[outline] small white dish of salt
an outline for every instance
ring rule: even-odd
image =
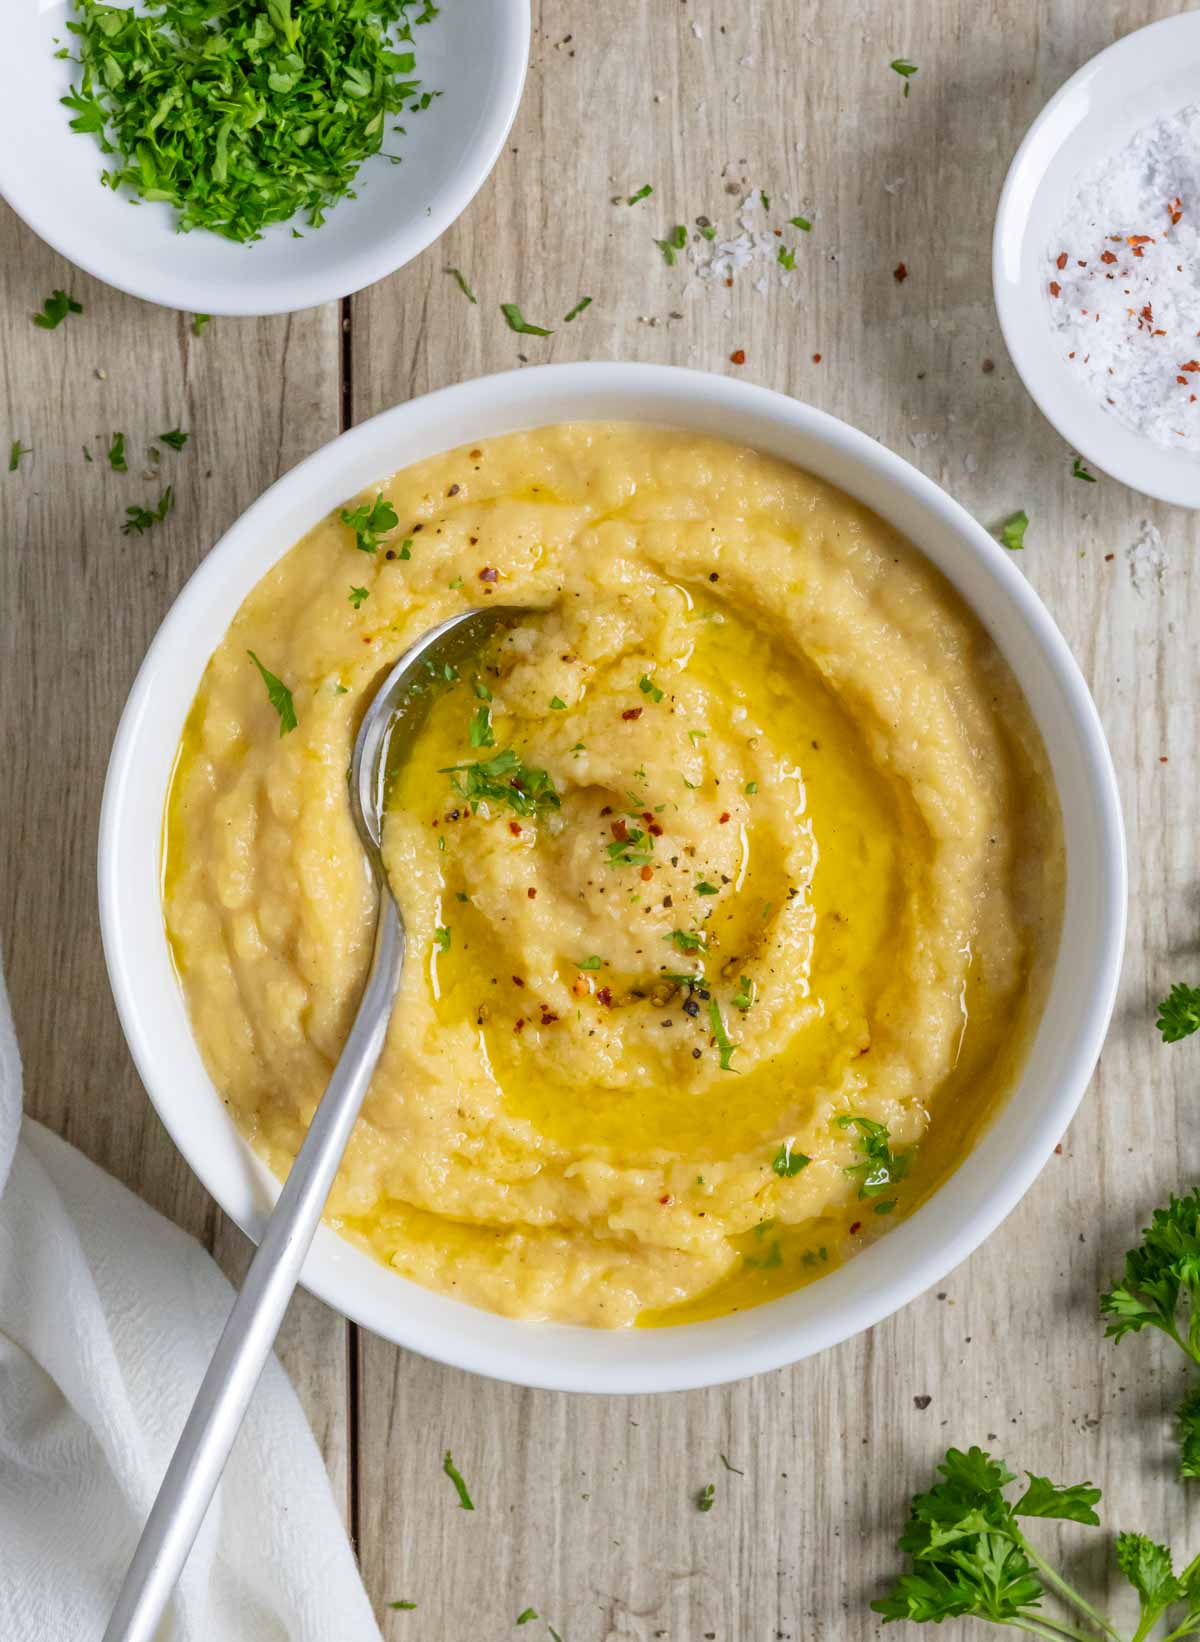
[[[1012,162],[998,208],[993,245],[993,285],[1001,328],[1016,370],[1042,412],[1083,460],[1142,493],[1186,507],[1200,507],[1200,12],[1171,17],[1126,36],[1087,63],[1057,92],[1033,123]]]

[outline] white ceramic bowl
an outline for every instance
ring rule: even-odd
[[[1167,449],[1128,428],[1100,406],[1081,378],[1071,373],[1051,332],[1046,292],[1049,277],[1047,255],[1080,172],[1106,152],[1122,149],[1139,128],[1200,100],[1200,12],[1190,10],[1128,34],[1092,59],[1065,83],[1035,119],[1012,162],[999,203],[993,238],[993,288],[1002,333],[1017,371],[1038,406],[1068,444],[1089,463],[1143,494],[1188,507],[1200,507],[1200,457]]]
[[[1097,1058],[1110,1014],[1122,949],[1126,888],[1122,825],[1111,762],[1091,699],[1060,634],[1019,571],[980,525],[922,474],[869,438],[825,414],[776,393],[717,376],[649,365],[566,364],[533,368],[451,387],[389,410],[337,439],[281,479],[243,515],[195,572],[160,628],[134,684],[115,742],[103,802],[99,850],[99,891],[104,948],[121,1019],[139,1071],[165,1125],[209,1191],[250,1236],[258,1238],[278,1185],[240,1136],[209,1080],[193,1038],[168,953],[160,901],[159,846],[164,801],[179,736],[205,665],[245,596],[275,560],[336,504],[392,471],[463,442],[572,419],[621,419],[688,428],[746,443],[814,472],[865,502],[922,548],[979,614],[1023,685],[1050,755],[1064,813],[1068,876],[1062,947],[1044,1017],[1019,1085],[971,1155],[933,1198],[879,1242],[814,1286],[735,1316],[671,1329],[614,1332],[510,1320],[417,1287],[322,1226],[306,1264],[303,1282],[332,1306],[386,1337],[447,1363],[526,1385],[599,1392],[679,1389],[717,1383],[791,1363],[875,1323],[942,1277],[1000,1223],[1038,1174],[1076,1108]]]
[[[74,12],[66,0],[18,0],[5,6],[3,46],[0,50],[0,193],[35,232],[74,264],[120,290],[175,309],[218,315],[262,315],[296,310],[344,297],[397,270],[438,238],[465,209],[495,164],[519,103],[529,51],[530,0],[487,0],[481,4],[445,4],[432,22],[415,29],[416,73],[425,88],[443,91],[424,113],[397,118],[408,134],[394,139],[402,164],[375,155],[359,175],[358,198],[337,204],[320,230],[280,223],[253,246],[238,245],[209,232],[176,233],[171,208],[164,204],[137,204],[100,185],[104,159],[93,137],[72,132],[59,98],[70,89],[72,64],[55,58],[56,42],[72,45],[65,25]]]

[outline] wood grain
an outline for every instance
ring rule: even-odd
[[[870,431],[950,489],[985,523],[1024,506],[1032,518],[1021,566],[1065,632],[1092,685],[1114,750],[1129,830],[1133,902],[1118,1015],[1091,1093],[1057,1156],[1005,1226],[942,1286],[868,1334],[797,1368],[712,1392],[625,1400],[528,1392],[467,1377],[360,1335],[350,1382],[344,1327],[311,1299],[298,1302],[284,1349],[342,1491],[353,1468],[362,1571],[375,1602],[411,1598],[419,1610],[383,1614],[386,1635],[463,1642],[502,1635],[531,1604],[570,1642],[849,1641],[878,1634],[866,1604],[897,1564],[892,1546],[906,1500],[947,1444],[983,1441],[1028,1467],[1103,1484],[1111,1524],[1141,1527],[1192,1553],[1200,1542],[1191,1496],[1172,1479],[1169,1415],[1180,1381],[1168,1351],[1151,1341],[1103,1342],[1095,1296],[1151,1207],[1200,1168],[1193,1112],[1200,1048],[1158,1044],[1151,1005],[1173,977],[1200,973],[1200,845],[1192,820],[1200,760],[1199,606],[1191,518],[1104,481],[1085,485],[1008,365],[990,302],[990,228],[1003,172],[1028,121],[1065,76],[1113,38],[1179,7],[1145,0],[850,0],[841,6],[780,0],[744,8],[678,0],[543,0],[522,113],[491,181],[440,245],[351,303],[349,409],[354,420],[446,382],[535,361],[594,357],[661,361],[740,374],[818,404]],[[33,1110],[237,1265],[243,1251],[163,1136],[130,1068],[110,1004],[96,938],[92,862],[100,780],[119,706],[144,646],[177,586],[222,528],[272,477],[339,427],[339,322],[333,310],[256,323],[217,322],[195,343],[184,321],[96,288],[0,213],[0,434],[38,446],[18,480],[0,476],[5,619],[0,694],[9,775],[0,913]],[[769,193],[774,222],[804,213],[792,292],[756,268],[728,290],[666,266],[652,241],[701,214],[729,228],[745,193]],[[97,428],[157,429],[192,426],[196,449],[176,463],[178,510],[156,535],[127,542],[115,530],[123,505],[155,488],[75,461],[75,446]],[[89,313],[45,336],[26,317],[54,284],[75,289]],[[1130,550],[1146,524],[1160,530],[1170,564],[1138,588]],[[1084,1583],[1104,1588],[1105,1539],[1071,1529]],[[502,300],[556,331],[543,342],[505,329]],[[439,1467],[450,1447],[478,1507],[463,1513]],[[920,66],[908,96],[887,63],[902,53]],[[480,299],[471,307],[444,269],[461,267]],[[635,207],[612,204],[648,180],[655,194]],[[695,1511],[697,1489],[716,1483],[713,1512]],[[561,318],[582,294],[595,300],[570,326]],[[945,1625],[946,1642],[979,1632]]]

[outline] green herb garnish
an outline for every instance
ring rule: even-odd
[[[715,1484],[710,1482],[700,1489],[696,1497],[696,1505],[699,1512],[706,1513],[712,1510],[715,1502]]]
[[[643,674],[638,681],[639,690],[650,697],[656,704],[662,701],[664,694],[661,688],[657,687],[649,675]]]
[[[361,551],[371,554],[376,552],[384,534],[398,525],[398,517],[393,506],[379,492],[373,503],[364,503],[353,509],[342,509],[339,515],[340,521],[355,532],[355,545]]]
[[[1181,983],[1175,983],[1166,998],[1159,1003],[1157,1025],[1165,1043],[1177,1042],[1200,1030],[1200,988]]]
[[[190,437],[189,433],[177,428],[167,432],[160,433],[157,437],[160,442],[177,452],[181,451]]]
[[[1072,477],[1087,482],[1096,483],[1096,477],[1089,472],[1080,457],[1076,456],[1073,460],[1072,469]]]
[[[527,334],[544,337],[554,334],[552,330],[530,324],[524,319],[518,306],[514,303],[506,303],[499,305],[510,329],[520,334]]]
[[[576,967],[582,970],[597,970],[601,967],[602,959],[597,955],[591,955],[585,959],[577,962]]]
[[[812,225],[810,220],[802,216],[797,215],[788,219],[791,225],[803,231],[807,232],[811,231]]]
[[[738,989],[735,993],[732,1000],[734,1007],[744,1012],[749,1010],[754,1005],[756,994],[756,982],[744,975],[740,975]]]
[[[474,813],[483,801],[507,805],[519,816],[534,816],[560,807],[561,800],[547,771],[525,765],[514,748],[507,748],[490,759],[443,768],[441,772],[449,774],[454,791],[469,803]]]
[[[32,453],[32,447],[24,447],[19,437],[11,443],[8,469],[10,473],[18,471],[22,457],[26,454]]]
[[[57,328],[69,313],[79,314],[83,312],[82,305],[71,296],[57,288],[43,303],[42,311],[32,316],[34,324],[40,328],[51,330]]]
[[[770,211],[770,196],[764,191],[760,189],[760,202],[764,211]]]
[[[146,509],[138,505],[126,507],[127,520],[122,526],[122,534],[143,534],[155,524],[162,521],[172,509],[174,500],[172,487],[168,486],[163,493],[154,509]]]
[[[116,472],[128,472],[128,467],[125,449],[126,437],[123,432],[114,432],[107,453],[107,457],[110,467]]]
[[[732,1465],[725,1454],[721,1453],[719,1457],[725,1469],[734,1474],[741,1476],[745,1475],[744,1471]]]
[[[637,846],[646,840],[647,834],[641,829],[635,827],[627,830],[625,837],[614,840],[607,845],[608,860],[610,865],[637,866],[648,865],[653,861],[652,842],[645,851],[638,851]]]
[[[392,1610],[413,1610],[417,1608],[417,1603],[409,1600],[398,1600],[386,1603],[385,1606]]]
[[[444,1455],[443,1470],[452,1482],[458,1495],[460,1507],[465,1510],[471,1511],[475,1509],[463,1477],[453,1462],[451,1451],[447,1450]]]
[[[564,317],[564,323],[571,322],[591,304],[594,299],[590,296],[586,296],[581,298],[569,312]]]
[[[722,1071],[733,1071],[732,1060],[737,1044],[729,1038],[718,1003],[715,998],[710,1000],[708,1010],[711,1027],[719,1052],[719,1066]]]
[[[355,610],[359,609],[364,601],[370,596],[367,588],[359,586],[351,586],[350,592],[348,598]]]
[[[904,96],[908,98],[910,91],[909,79],[919,71],[918,66],[901,57],[891,61],[890,68],[904,79]]]
[[[696,885],[696,892],[702,896],[714,896],[719,894],[719,888],[706,880],[700,880]]]
[[[444,271],[449,275],[453,277],[462,292],[472,305],[477,305],[477,298],[460,269],[456,267],[447,267]]]
[[[195,314],[193,317],[192,328],[193,334],[197,337],[201,336],[208,325],[211,321],[212,316],[207,314]]]
[[[705,949],[706,942],[701,934],[676,929],[664,937],[673,943],[679,950],[684,952],[701,951]]]
[[[450,929],[444,926],[435,928],[434,935],[434,940],[438,950],[444,954],[450,950],[452,937]]]
[[[999,532],[1001,543],[1007,549],[1014,551],[1023,549],[1025,533],[1029,523],[1028,515],[1024,510],[1020,510],[1009,517],[1002,525]]]
[[[747,782],[744,788],[744,794],[752,796],[758,792],[758,785],[757,781],[752,780]]]
[[[110,6],[97,0],[74,0],[77,18],[66,25],[76,35],[81,81],[62,101],[73,113],[71,129],[93,134],[111,166],[100,175],[105,186],[173,206],[182,232],[201,227],[238,242],[258,241],[267,226],[301,214],[311,227],[320,226],[330,205],[351,194],[361,165],[381,148],[388,114],[425,106],[431,98],[411,76],[414,64],[408,15],[417,0],[323,0],[319,6],[275,0],[157,0],[149,14]],[[433,5],[424,5],[415,22],[436,15]]]
[[[539,1618],[538,1612],[533,1607],[528,1607],[519,1615],[515,1621],[516,1625],[524,1625]]]
[[[495,738],[491,720],[490,709],[485,702],[472,714],[469,725],[469,739],[472,747],[487,748],[494,746]]]
[[[911,1162],[911,1151],[895,1155],[891,1150],[889,1132],[886,1125],[859,1115],[841,1114],[834,1121],[842,1129],[853,1128],[857,1131],[858,1144],[864,1155],[864,1161],[850,1166],[845,1171],[850,1178],[858,1182],[860,1199],[878,1199],[888,1186],[899,1182],[907,1175]],[[886,1209],[880,1207],[877,1212],[888,1212],[895,1202]]]
[[[787,271],[794,271],[796,264],[795,253],[781,244],[777,249],[777,259],[780,265]]]
[[[771,1165],[774,1172],[782,1178],[793,1178],[811,1163],[811,1157],[792,1149],[792,1142],[789,1140],[781,1143]]]
[[[649,197],[653,192],[652,186],[647,183],[627,198],[627,205],[631,206],[643,199]]]
[[[686,247],[687,239],[687,231],[685,225],[676,225],[665,239],[656,239],[654,243],[659,248],[664,260],[668,266],[675,266],[677,259],[676,253]]]
[[[268,670],[253,651],[246,652],[257,669],[266,688],[269,701],[278,714],[280,723],[280,738],[297,728],[298,723],[292,691],[275,675]]]
[[[560,711],[566,710],[567,704],[559,696],[555,695],[549,700],[549,706],[551,710]]]

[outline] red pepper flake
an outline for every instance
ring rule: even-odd
[[[1182,372],[1196,372],[1200,371],[1200,361],[1192,360],[1182,363],[1179,368]]]
[[[1055,1146],[1054,1151],[1056,1155],[1062,1155],[1063,1151],[1063,1147],[1061,1142]]]
[[[662,837],[664,830],[660,824],[655,821],[648,823],[648,830],[652,837]]]
[[[1104,556],[1105,562],[1111,562],[1115,559],[1115,554],[1109,553]]]
[[[1154,242],[1153,236],[1139,234],[1126,237],[1126,243],[1132,246],[1139,246]]]
[[[1067,253],[1065,251],[1060,254],[1056,260],[1056,268],[1061,271],[1066,267],[1068,259]]]
[[[673,1200],[671,1193],[667,1193],[660,1197],[659,1202],[660,1204],[665,1206],[670,1204]]]
[[[518,1018],[514,1023],[514,1032],[519,1034],[523,1031],[526,1024],[525,1018]]]
[[[991,374],[995,369],[994,361],[990,358],[986,358],[982,361],[981,368],[982,374]]]
[[[499,578],[499,573],[498,569],[490,567],[485,567],[478,572],[478,578],[481,582],[488,583],[497,583]]]
[[[1177,225],[1181,219],[1183,212],[1181,198],[1177,197],[1168,204],[1168,213],[1172,225]]]
[[[628,836],[628,827],[625,819],[619,818],[611,824],[611,829],[614,839],[623,842],[627,840]]]
[[[481,449],[475,448],[468,453],[471,460],[477,460],[481,457],[482,453]]]
[[[746,363],[746,357],[745,350],[739,348],[730,354],[730,362],[736,365],[741,366]]]
[[[731,818],[730,812],[724,810],[718,818],[720,824],[727,823]]]
[[[596,995],[599,1003],[605,1007],[611,1007],[613,1002],[611,989],[607,986],[599,989]]]
[[[1168,756],[1162,755],[1159,759],[1160,764],[1165,764],[1169,762]]]
[[[812,359],[813,363],[820,363],[822,359],[821,353],[817,352],[812,355]]]
[[[650,865],[644,864],[640,870],[640,876],[643,881],[650,881],[653,876],[653,871]]]
[[[514,974],[511,978],[514,985],[515,985],[519,988],[524,988],[525,984],[524,979]]]
[[[640,706],[635,708],[627,709],[622,712],[622,719],[628,721],[633,721],[639,719],[643,710]]]
[[[1111,265],[1116,263],[1118,259],[1116,255],[1110,251],[1106,250],[1101,253],[1100,259],[1102,263]]]
[[[1049,282],[1049,291],[1052,297],[1057,298],[1061,295],[1061,287],[1058,282],[1053,280]]]
[[[861,1221],[856,1221],[850,1225],[849,1230],[850,1234],[853,1235],[857,1233],[861,1228]]]
[[[519,824],[515,821],[509,821],[508,825],[510,832],[513,836],[520,836],[522,830]]]
[[[901,261],[897,265],[893,271],[893,278],[898,283],[902,283],[908,278],[908,270],[905,262]]]
[[[536,899],[538,893],[536,888],[531,886],[527,890],[527,895],[528,899],[532,900]]]
[[[732,288],[734,283],[732,277],[727,277],[724,283],[727,288]]]
[[[1182,385],[1187,385],[1187,378],[1182,375],[1177,375],[1176,380],[1177,384]]]

